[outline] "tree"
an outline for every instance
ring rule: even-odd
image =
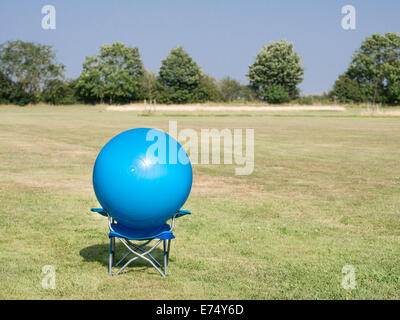
[[[374,102],[394,104],[399,103],[400,98],[398,86],[400,79],[400,35],[397,33],[386,33],[384,36],[376,33],[363,41],[360,48],[354,53],[349,67],[345,74],[340,76],[336,82],[332,93],[338,96],[339,99],[344,100],[348,99],[354,102],[364,102],[369,101]],[[342,81],[352,82],[352,89],[358,88],[358,92],[353,96],[348,96],[346,90],[339,90]]]
[[[391,84],[388,90],[388,100],[391,104],[396,105],[400,105],[400,80],[399,82]]]
[[[172,49],[169,54],[162,62],[159,72],[159,76],[157,80],[158,84],[157,86],[161,103],[162,102],[167,103],[183,103],[194,102],[196,98],[196,94],[195,92],[199,85],[202,77],[202,72],[198,64],[192,60],[192,58],[184,51],[183,47],[177,47],[179,48]]]
[[[92,103],[100,102],[115,103],[125,103],[141,99],[142,98],[143,80],[144,70],[138,48],[134,47],[128,47],[120,42],[116,42],[111,45],[102,45],[99,54],[87,58],[83,65],[83,70],[78,81],[77,87],[80,95],[84,101]]]
[[[349,103],[354,102],[359,103],[367,101],[368,95],[365,89],[361,87],[359,83],[355,80],[350,78],[346,73],[340,75],[338,79],[335,81],[333,89],[329,93],[329,97],[332,99],[337,99],[338,102],[343,103]]]
[[[208,75],[202,75],[200,79],[199,85],[195,91],[195,99],[193,99],[197,102],[217,102],[222,100],[222,97],[216,79]]]
[[[249,101],[253,101],[257,100],[257,95],[254,89],[251,85],[241,85],[240,95],[240,99],[242,100]]]
[[[15,104],[23,106],[29,103],[30,99],[29,95],[22,89],[21,85],[17,84],[10,80],[10,79],[0,72],[0,104]]]
[[[150,100],[150,101],[154,98],[155,94],[156,80],[156,76],[154,72],[147,70],[145,70],[143,77],[143,91],[144,99]]]
[[[64,65],[58,63],[55,58],[56,56],[51,46],[44,45],[31,42],[19,41],[9,41],[0,45],[0,72],[4,74],[7,78],[16,83],[29,95],[31,102],[38,101],[41,91],[45,83],[51,80],[63,78]]]
[[[238,100],[240,99],[241,95],[242,88],[240,83],[235,79],[228,77],[226,77],[220,81],[220,88],[223,101],[228,102]]]
[[[46,83],[42,93],[42,97],[43,101],[51,104],[56,105],[73,104],[77,102],[76,94],[74,86],[76,81],[74,80],[68,81],[64,81],[57,79],[51,80]]]
[[[0,103],[3,104],[7,104],[11,103],[11,99],[10,97],[12,93],[14,90],[14,83],[4,75],[1,72],[0,74]]]
[[[253,65],[249,66],[249,72],[247,76],[251,85],[256,91],[260,99],[270,102],[275,103],[285,102],[282,100],[290,99],[294,99],[298,96],[299,92],[297,85],[303,81],[302,77],[304,73],[300,56],[293,50],[293,44],[282,40],[277,42],[271,42],[268,46],[264,46],[260,51],[256,57]],[[269,99],[274,96],[273,101]],[[275,98],[280,97],[279,100]]]

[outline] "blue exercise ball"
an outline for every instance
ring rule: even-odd
[[[100,204],[116,221],[141,233],[155,234],[162,229],[168,219],[178,212],[186,201],[190,193],[192,184],[192,167],[188,155],[179,143],[169,135],[159,130],[148,128],[137,128],[120,133],[109,141],[101,150],[95,162],[93,173],[93,185],[96,196]]]

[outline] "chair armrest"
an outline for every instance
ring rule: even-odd
[[[103,208],[91,208],[91,211],[94,212],[98,213],[103,216],[108,217],[107,213],[106,212]]]
[[[191,214],[192,213],[188,210],[180,210],[172,217],[172,221],[170,226],[170,230],[171,232],[174,228],[175,223],[175,219],[181,217],[185,215]]]
[[[179,210],[175,216],[175,218],[178,218],[189,214],[193,214],[188,210]]]

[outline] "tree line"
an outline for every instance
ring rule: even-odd
[[[293,101],[302,104],[310,104],[316,100],[326,100],[344,103],[379,103],[391,105],[400,104],[400,37],[398,33],[388,33],[384,35],[374,34],[363,41],[360,48],[354,53],[349,67],[335,82],[332,90],[321,97],[300,97],[299,84],[303,81],[304,71],[301,58],[295,51],[293,44],[283,40],[271,43],[260,50],[246,75],[249,84],[244,85],[229,76],[219,81],[203,72],[201,68],[182,47],[173,48],[162,62],[158,74],[144,68],[138,48],[127,46],[120,42],[101,46],[98,54],[86,57],[79,77],[75,79],[65,79],[65,66],[57,61],[55,53],[51,46],[23,41],[9,41],[0,45],[0,103],[24,105],[42,102],[53,104],[95,103],[122,104],[145,100],[168,104],[177,103],[225,102],[236,101],[264,101],[270,103],[283,103]]]

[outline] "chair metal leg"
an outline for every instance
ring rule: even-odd
[[[171,243],[171,239],[168,240],[167,256],[167,261],[166,259],[167,262],[167,266],[169,261],[169,256]]]
[[[143,244],[139,245],[133,243],[127,239],[118,238],[127,248],[129,250],[114,266],[118,265],[131,253],[135,255],[135,256],[125,263],[117,272],[113,274],[112,271],[115,249],[115,236],[110,239],[109,267],[109,274],[113,276],[113,275],[117,275],[130,264],[130,263],[139,258],[141,258],[149,262],[163,277],[167,277],[167,269],[169,254],[171,240],[168,239],[159,240],[149,249],[145,251],[144,246],[151,242],[151,240],[147,241]],[[162,272],[161,265],[150,253],[163,241],[163,257],[164,267]]]
[[[142,252],[143,253],[146,251],[142,249],[143,247],[152,241],[153,240],[149,240],[143,244],[139,245],[137,245],[128,240],[126,240],[132,247]],[[148,254],[148,255],[158,267],[161,267],[160,263],[149,253]]]
[[[140,245],[137,245],[126,239],[127,242],[134,248],[144,253],[146,251],[142,248],[152,241],[153,240],[149,240],[144,243]],[[127,256],[128,256],[133,252],[129,251],[113,266],[118,266],[121,262],[125,260]],[[160,263],[149,253],[148,254],[148,255],[158,267],[161,267]]]
[[[113,262],[115,247],[115,238],[113,237],[111,237],[110,240],[109,258],[109,274],[112,275],[112,270]]]
[[[123,260],[125,260],[126,257],[132,253],[130,251],[126,253],[114,266],[118,266]]]
[[[156,244],[148,250],[141,254],[129,247],[128,243],[124,240],[126,239],[120,239],[120,240],[132,253],[136,255],[135,257],[131,259],[119,270],[117,272],[115,275],[117,275],[126,267],[133,261],[139,258],[141,258],[147,261],[164,277],[166,276],[156,265],[153,261],[146,257],[146,256],[160,244],[162,240],[158,240]]]
[[[167,274],[167,241],[165,240],[163,240],[163,244],[164,260],[164,273],[166,277]]]

